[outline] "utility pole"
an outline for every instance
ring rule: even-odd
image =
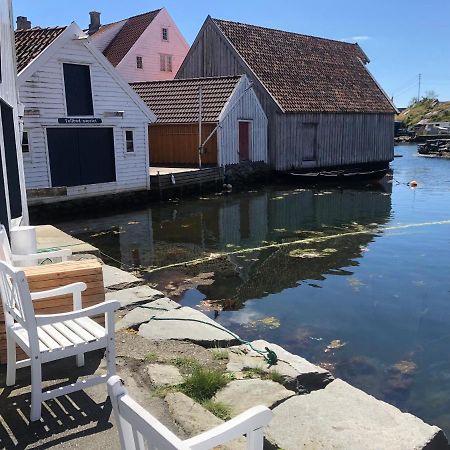
[[[202,131],[202,87],[200,84],[199,89],[199,145],[198,149],[199,169],[203,168],[202,167],[202,154],[203,150]]]
[[[421,86],[421,75],[419,72],[418,79],[418,94],[417,101],[420,102]]]

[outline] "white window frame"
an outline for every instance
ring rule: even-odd
[[[65,112],[65,117],[70,118],[94,118],[95,116],[96,106],[95,101],[93,80],[92,73],[92,64],[88,63],[84,63],[76,61],[60,60],[60,71],[62,78],[64,106]],[[65,83],[64,74],[64,64],[68,64],[88,66],[89,68],[91,87],[91,92],[93,108],[93,114],[86,116],[70,116],[68,115],[66,95]]]
[[[136,146],[135,133],[135,129],[131,128],[126,128],[128,129],[124,129],[124,154],[127,155],[135,155],[136,153]],[[133,151],[128,151],[128,145],[127,132],[131,132],[132,134]]]
[[[162,27],[161,30],[161,38],[163,42],[169,42],[169,27]],[[166,39],[164,39],[164,32],[166,35]]]
[[[163,72],[169,72],[169,73],[173,72],[173,55],[160,53],[159,55],[160,57],[160,71]]]
[[[144,69],[143,58],[142,56],[138,55],[136,55],[136,67],[138,70],[142,70]],[[141,65],[141,67],[139,67],[139,65],[138,61],[140,61]]]
[[[21,146],[22,156],[25,157],[30,157],[31,155],[30,135],[30,131],[28,130],[23,130],[22,133],[21,142]],[[26,132],[28,139],[28,151],[26,152],[23,151],[23,136]]]

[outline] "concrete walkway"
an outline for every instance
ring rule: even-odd
[[[50,248],[70,248],[73,254],[80,254],[89,253],[100,257],[100,253],[97,248],[83,241],[71,236],[59,229],[51,225],[41,225],[36,227],[37,239],[37,246],[39,250]]]

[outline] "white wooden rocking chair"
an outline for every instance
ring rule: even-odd
[[[0,259],[11,265],[16,265],[19,261],[23,267],[24,266],[34,265],[43,260],[52,260],[57,259],[66,262],[73,252],[69,249],[61,249],[42,252],[34,254],[20,255],[16,255],[12,253],[7,233],[5,227],[0,224]]]
[[[264,427],[269,423],[273,416],[272,411],[264,406],[257,406],[248,410],[227,422],[201,434],[184,441],[181,440],[129,396],[121,378],[113,375],[108,381],[108,391],[112,404],[116,420],[122,450],[209,450],[246,434],[248,450],[263,450]]]
[[[31,421],[40,420],[42,402],[105,382],[115,371],[114,311],[121,307],[118,301],[107,301],[94,306],[82,309],[81,294],[86,288],[85,283],[77,283],[46,291],[34,293],[30,292],[24,272],[0,261],[0,290],[4,311],[7,342],[7,373],[6,382],[7,386],[14,386],[16,379],[16,370],[31,365]],[[103,348],[107,350],[107,375],[97,376],[62,387],[42,392],[42,364],[76,355],[77,366],[84,366],[84,353]],[[73,295],[73,312],[59,314],[35,315],[33,302],[61,295]],[[16,362],[16,343],[22,348],[29,358]],[[106,328],[102,327],[89,317],[105,314]]]

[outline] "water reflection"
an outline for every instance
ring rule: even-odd
[[[395,152],[405,156],[394,161],[394,182],[383,189],[301,189],[290,186],[268,187],[257,191],[220,196],[210,195],[197,199],[170,202],[130,213],[56,225],[98,247],[127,268],[137,268],[150,282],[187,305],[200,308],[247,339],[265,338],[328,368],[336,375],[372,394],[439,426],[450,432],[450,361],[448,357],[450,320],[450,226],[446,224],[397,229],[397,225],[450,220],[450,161],[416,157],[415,147],[398,147]],[[414,178],[420,186],[412,191],[406,183]]]

